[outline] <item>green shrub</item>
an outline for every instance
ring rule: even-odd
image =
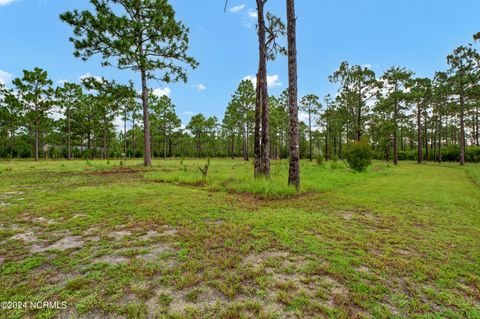
[[[349,167],[354,170],[359,171],[363,171],[371,164],[372,156],[372,150],[369,144],[366,142],[360,141],[362,142],[357,142],[353,143],[345,153],[345,157]]]

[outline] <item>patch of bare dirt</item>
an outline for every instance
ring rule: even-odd
[[[132,235],[132,232],[130,231],[125,230],[121,230],[119,231],[114,231],[107,234],[107,237],[114,238],[112,239],[118,240],[123,238],[124,237]]]
[[[28,232],[24,233],[16,234],[9,239],[16,240],[20,240],[26,242],[26,243],[37,242],[38,240],[34,233],[32,232]]]
[[[115,265],[126,264],[130,261],[130,259],[124,256],[112,255],[104,255],[106,256],[102,256],[93,260],[93,263],[106,263],[111,265]]]
[[[34,245],[32,248],[32,252],[39,252],[51,250],[61,250],[61,251],[69,249],[75,249],[80,248],[84,245],[84,241],[83,241],[81,236],[68,236],[61,239],[50,245],[46,246]]]
[[[175,249],[168,245],[166,244],[158,243],[147,247],[149,248],[149,252],[146,254],[140,255],[136,258],[148,261],[152,261],[158,259],[162,254],[175,252]]]

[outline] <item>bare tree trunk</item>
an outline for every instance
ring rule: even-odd
[[[479,108],[478,103],[475,108],[475,132],[476,130],[475,137],[475,143],[478,148],[479,144]]]
[[[260,163],[260,174],[267,178],[270,178],[270,152],[269,129],[269,118],[268,95],[267,81],[266,52],[266,35],[264,15],[264,8],[265,0],[257,0],[258,20],[259,53],[259,68],[257,84],[259,84],[260,94],[261,122],[261,140]]]
[[[309,158],[311,162],[312,160],[312,133],[311,116],[311,111],[310,108],[308,113],[309,119]]]
[[[243,127],[243,159],[246,161],[248,161],[248,155],[247,136],[247,132],[244,124]]]
[[[15,129],[12,125],[11,129],[10,138],[10,155],[11,155],[10,159],[13,160],[13,156],[14,140],[14,135]]]
[[[144,70],[141,70],[142,94],[143,117],[144,131],[144,166],[151,166],[151,148],[150,139],[151,141],[150,132],[149,112],[148,105],[148,92],[146,74]]]
[[[429,159],[429,145],[428,141],[429,139],[427,125],[427,113],[425,109],[424,116],[424,126],[423,124],[424,132],[424,137],[425,151],[425,155],[427,162]]]
[[[38,120],[36,120],[35,123],[35,161],[38,161],[39,159],[39,127]]]
[[[420,103],[418,103],[417,106],[417,150],[417,161],[418,163],[422,163],[423,159],[423,150],[422,133],[421,116],[421,112]]]
[[[355,139],[358,143],[360,141],[361,137],[361,108],[362,102],[361,91],[361,87],[359,88],[358,97],[357,115],[356,124],[356,134]],[[347,137],[348,139],[348,134]]]
[[[164,154],[164,159],[166,159],[167,155],[167,139],[166,128],[165,130],[163,147],[164,148],[163,152]]]
[[[463,91],[460,95],[460,165],[464,165],[465,163],[465,137],[464,116],[464,98]]]
[[[441,163],[442,161],[442,125],[442,120],[441,116],[439,116],[439,120],[438,125],[439,125],[438,130],[438,137],[439,135],[438,142],[438,162]]]
[[[105,110],[104,119],[104,126],[103,135],[104,133],[103,140],[103,159],[107,159],[107,125],[106,112]]]
[[[393,159],[394,165],[397,165],[398,163],[398,152],[397,139],[398,111],[398,102],[395,98],[394,105],[394,122],[393,141]]]
[[[231,159],[233,160],[235,156],[235,136],[236,135],[232,134],[231,139]]]
[[[246,161],[249,161],[249,126],[248,121],[247,119],[246,130]]]
[[[68,107],[67,112],[67,122],[68,128],[67,141],[68,147],[67,145],[68,151],[68,158],[70,161],[72,157],[71,142],[71,120],[70,111],[70,107]]]
[[[136,136],[135,131],[136,133],[135,126],[135,116],[136,116],[135,112],[133,112],[132,117],[132,142],[133,158],[137,157],[136,156]]]
[[[124,118],[124,151],[124,155],[123,157],[124,163],[122,164],[126,166],[127,152],[127,110],[125,107]]]
[[[289,147],[290,151],[289,172],[288,185],[294,185],[298,191],[300,188],[300,178],[299,155],[299,144],[298,121],[297,90],[297,60],[296,37],[296,21],[294,0],[287,0],[287,27],[288,49],[288,63],[289,85]]]

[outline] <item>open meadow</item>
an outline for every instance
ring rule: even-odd
[[[298,195],[286,183],[288,161],[272,161],[271,181],[255,180],[251,177],[253,164],[240,160],[212,159],[205,179],[198,168],[207,164],[207,160],[154,160],[152,168],[143,168],[141,161],[128,161],[126,167],[120,167],[120,160],[100,161],[1,161],[0,167],[0,300],[25,301],[37,300],[66,302],[66,309],[1,309],[0,318],[314,318],[480,318],[480,164],[421,164],[402,162],[396,167],[383,162],[375,162],[363,173],[357,173],[345,167],[343,162],[327,162],[321,166],[309,161],[301,161],[302,190]]]

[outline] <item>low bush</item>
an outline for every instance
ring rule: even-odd
[[[356,142],[350,145],[349,149],[345,153],[345,158],[347,163],[350,168],[356,171],[363,171],[371,164],[372,158],[372,150],[370,146],[367,142],[359,141],[361,142]]]

